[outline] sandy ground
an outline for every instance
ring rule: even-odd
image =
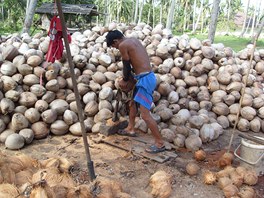
[[[90,139],[93,135],[89,134],[88,139],[91,159],[94,164],[94,170],[96,175],[120,181],[122,184],[124,191],[136,198],[151,198],[151,189],[148,185],[149,179],[152,174],[159,170],[163,170],[173,175],[173,193],[170,198],[187,198],[191,197],[200,198],[210,198],[208,197],[220,198],[224,197],[223,192],[215,185],[205,185],[202,180],[203,171],[208,170],[217,171],[218,169],[215,164],[216,160],[224,153],[228,145],[230,139],[231,131],[227,130],[223,135],[213,142],[202,145],[207,154],[207,160],[203,162],[198,162],[201,169],[198,175],[194,176],[190,176],[185,172],[185,167],[188,162],[194,161],[192,153],[184,149],[176,151],[178,157],[167,161],[164,163],[159,163],[133,154],[105,144],[96,144]],[[28,145],[19,151],[5,150],[4,145],[0,145],[1,150],[7,154],[13,155],[17,153],[24,153],[38,159],[44,159],[56,156],[62,156],[75,161],[77,164],[72,173],[76,181],[80,183],[89,183],[89,177],[86,156],[82,137],[78,137],[69,135],[63,136],[49,136],[48,138],[40,140],[34,140],[32,144]],[[255,187],[259,198],[264,196],[264,176],[259,177],[259,182]],[[234,150],[240,142],[241,138],[236,135],[233,142],[232,149]],[[239,165],[239,161],[235,158],[234,166]]]

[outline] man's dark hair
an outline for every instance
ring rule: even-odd
[[[109,31],[107,35],[106,34],[106,38],[107,46],[110,47],[112,45],[114,40],[117,39],[122,39],[124,36],[121,32],[117,30],[112,30],[114,31]]]

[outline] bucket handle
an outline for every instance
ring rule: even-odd
[[[261,159],[264,155],[264,151],[262,154],[257,160],[256,162],[247,161],[247,160],[242,158],[242,157],[237,154],[237,150],[240,148],[241,144],[239,144],[239,146],[235,149],[234,154],[235,156],[244,162],[245,162],[251,165],[256,165]]]

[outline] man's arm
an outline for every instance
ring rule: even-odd
[[[127,48],[125,45],[123,45],[119,47],[120,52],[121,54],[123,65],[123,77],[124,81],[128,81],[130,76],[132,75],[131,72],[132,69],[131,68],[130,60]]]

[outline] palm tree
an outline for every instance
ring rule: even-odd
[[[245,18],[243,23],[243,27],[241,32],[240,37],[243,37],[246,30],[246,25],[248,14],[249,7],[250,1],[250,0],[247,1],[246,9],[246,13]]]
[[[213,5],[211,16],[211,19],[209,27],[208,38],[211,42],[212,44],[214,41],[214,39],[217,25],[217,21],[218,17],[219,9],[220,0],[214,0]]]
[[[171,27],[173,20],[174,13],[175,9],[175,5],[176,1],[175,0],[171,0],[170,5],[169,14],[167,18],[166,27],[166,28],[171,29]]]

